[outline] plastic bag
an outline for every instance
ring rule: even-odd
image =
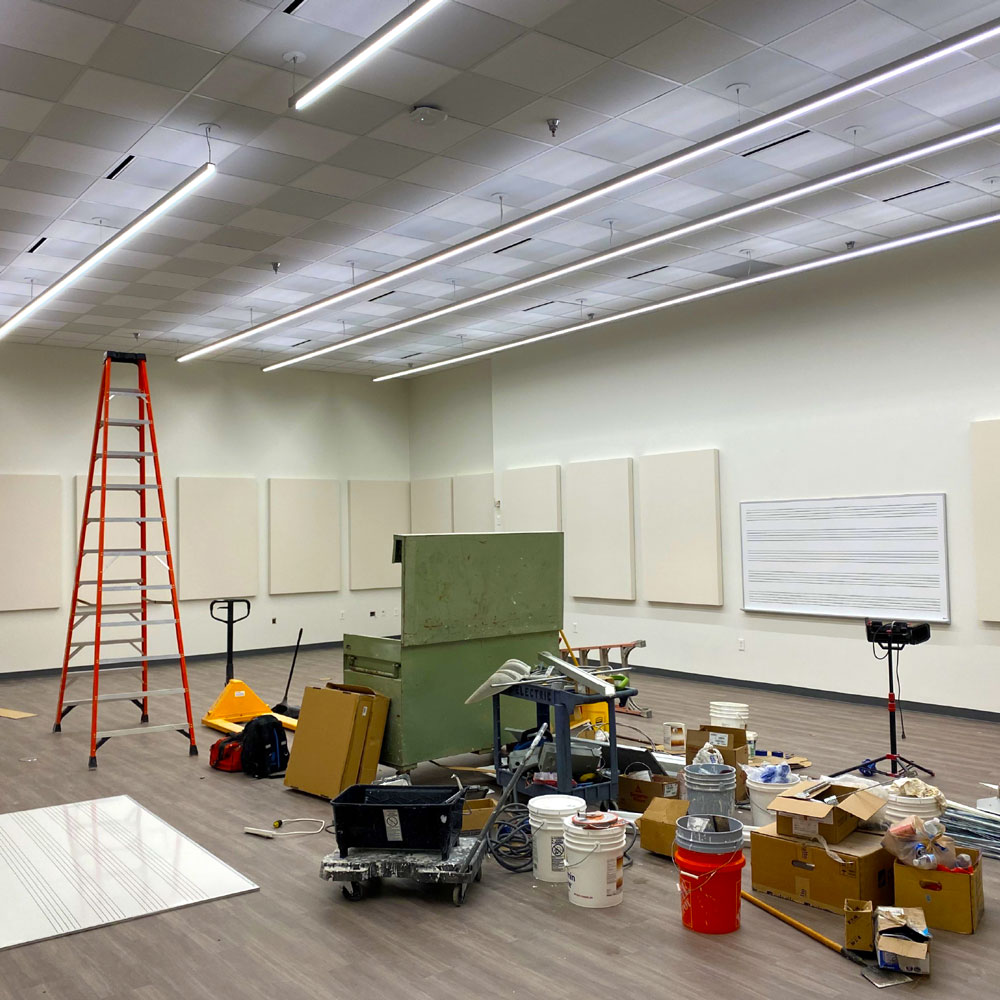
[[[692,763],[699,764],[724,764],[722,753],[713,745],[709,742],[707,742],[694,756]]]
[[[915,816],[910,816],[890,827],[882,840],[882,846],[902,863],[909,866],[927,869],[953,869],[962,867],[962,860],[969,856],[958,854],[953,839],[945,835],[945,825],[938,819],[925,821]]]
[[[745,767],[744,770],[749,777],[756,781],[777,784],[789,784],[794,782],[790,767],[787,763],[765,765],[761,767]]]

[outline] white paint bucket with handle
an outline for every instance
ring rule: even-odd
[[[570,903],[583,907],[602,908],[619,905],[623,901],[624,883],[624,858],[627,822],[614,814],[598,812],[566,817],[563,822],[566,856],[565,865]]]
[[[564,865],[563,819],[586,811],[586,801],[581,797],[568,795],[544,794],[531,798],[528,803],[529,823],[532,833],[532,865],[533,877],[539,881],[560,883],[566,881]]]

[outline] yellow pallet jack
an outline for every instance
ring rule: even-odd
[[[203,725],[228,734],[237,734],[242,732],[245,723],[259,715],[272,714],[285,729],[295,731],[298,719],[287,715],[277,714],[243,681],[234,678],[233,657],[233,638],[234,624],[247,618],[250,612],[250,600],[228,598],[213,600],[210,605],[210,614],[212,618],[227,625],[226,685],[218,697],[201,720]],[[244,613],[236,617],[236,607],[240,605]],[[217,607],[225,612],[225,618],[216,614]]]

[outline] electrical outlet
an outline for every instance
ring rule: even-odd
[[[272,624],[273,625],[277,623],[277,619],[273,617],[271,620]]]
[[[571,628],[572,632],[574,633],[578,633],[578,623],[574,622],[573,621]]]
[[[738,640],[738,651],[742,652],[745,651],[745,639],[741,637]]]
[[[372,610],[369,611],[369,616],[372,617],[376,617],[376,611]]]

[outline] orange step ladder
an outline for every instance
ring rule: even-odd
[[[111,737],[177,730],[188,740],[190,756],[197,754],[175,576],[144,354],[110,351],[105,353],[81,524],[79,548],[53,732],[61,732],[63,718],[77,706],[90,705],[91,722],[89,768],[97,768],[97,752]],[[138,727],[98,729],[98,705],[110,702],[132,702],[141,712]],[[186,721],[149,725],[149,698],[183,695]],[[159,661],[179,661],[181,686],[149,689],[148,664]],[[141,672],[141,689],[101,692],[101,675]],[[177,650],[150,655],[150,628],[173,626]],[[112,365],[137,368],[137,385],[129,387],[112,386]],[[108,476],[109,462],[137,463],[137,480]],[[112,563],[120,559],[138,566],[133,575],[108,575]],[[66,697],[72,683],[91,678],[89,695]],[[150,582],[151,559],[165,566],[167,582]],[[122,449],[116,437],[136,430],[138,443]],[[124,544],[125,525],[137,525],[138,544]],[[121,513],[122,497],[135,493],[138,509]],[[85,560],[96,558],[94,579],[81,579]],[[107,646],[130,646],[129,656],[107,656]],[[114,401],[137,402],[137,413],[127,413],[112,405]],[[171,609],[171,617],[151,617],[158,607]],[[153,592],[169,591],[169,601],[150,598]],[[136,594],[138,599],[119,604],[117,595]],[[157,503],[150,516],[148,498],[154,490]],[[108,544],[109,527],[122,541]],[[161,539],[162,548],[152,547],[151,535]],[[151,468],[154,477],[147,482],[147,469]],[[109,499],[113,497],[114,511],[109,513]]]

